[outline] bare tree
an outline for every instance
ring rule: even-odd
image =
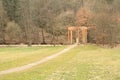
[[[5,27],[7,20],[6,14],[3,7],[3,2],[4,1],[0,0],[0,43],[5,44],[6,40],[5,42]]]
[[[23,34],[24,32],[23,36],[25,37],[26,41],[29,46],[32,44],[32,29],[33,31],[32,24],[32,9],[31,11],[32,7],[31,5],[32,1],[30,0],[20,0],[19,4],[20,6],[20,12],[19,10],[20,16],[20,22],[19,23],[22,27],[23,32],[24,30]]]

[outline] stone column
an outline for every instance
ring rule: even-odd
[[[71,45],[73,43],[72,38],[73,38],[72,29],[70,32],[70,39]]]
[[[88,33],[87,32],[87,28],[85,27],[83,28],[82,29],[82,43],[86,44],[87,42],[87,37]]]
[[[68,29],[68,42],[70,42],[70,31]]]

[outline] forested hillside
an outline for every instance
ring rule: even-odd
[[[82,26],[95,25],[97,30],[93,30],[89,31],[88,40],[88,41],[92,43],[103,44],[109,44],[113,46],[114,45],[120,43],[120,0],[0,0],[0,44],[44,44],[42,43],[51,44],[55,43],[58,44],[67,44],[67,27],[70,26]],[[78,19],[83,21],[83,23],[79,23]],[[82,13],[82,10],[84,13],[84,10],[86,14]],[[80,14],[82,16],[76,16]],[[83,19],[86,18],[85,20]]]

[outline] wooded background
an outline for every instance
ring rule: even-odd
[[[71,25],[72,26],[76,26],[80,25],[84,26],[91,25],[91,24],[96,26],[96,31],[93,30],[89,31],[88,40],[88,41],[92,43],[103,44],[103,45],[108,44],[114,46],[112,45],[119,44],[120,42],[120,0],[0,0],[0,44],[67,44],[67,27]],[[86,23],[81,24],[77,23],[78,19],[84,19],[84,18],[88,19],[84,22]],[[89,13],[87,14],[82,14],[81,16],[77,16],[77,14],[81,14],[82,13],[81,11],[82,9],[87,10],[85,11]]]

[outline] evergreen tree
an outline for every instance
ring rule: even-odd
[[[15,18],[19,16],[16,14],[17,12],[17,8],[18,6],[17,7],[18,3],[19,0],[1,0],[3,1],[3,5],[6,12],[7,12],[7,16],[9,17],[10,21],[15,20],[17,19]]]

